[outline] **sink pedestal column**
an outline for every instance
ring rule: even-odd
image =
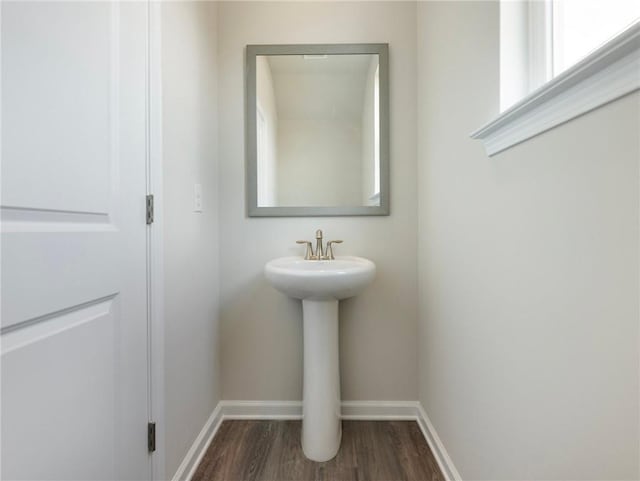
[[[304,355],[302,445],[304,453],[308,459],[321,462],[330,460],[335,456],[340,446],[341,436],[341,420],[338,336],[338,300],[318,301],[303,299],[303,323]]]

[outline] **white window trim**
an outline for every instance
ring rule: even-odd
[[[621,97],[640,89],[640,23],[637,23],[624,32],[586,57],[575,65],[543,85],[502,113],[497,118],[471,134],[472,138],[482,140],[488,155],[492,156],[528,139]]]
[[[553,6],[550,0],[538,1],[528,2],[529,11],[528,18],[528,32],[529,36],[528,41],[528,57],[529,67],[528,76],[529,82],[528,84],[530,92],[541,86],[553,78],[553,44],[552,46],[553,30]]]

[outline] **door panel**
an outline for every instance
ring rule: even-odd
[[[3,9],[2,34],[3,38],[2,63],[3,111],[8,117],[3,117],[3,148],[10,161],[3,164],[3,206],[51,209],[84,213],[108,213],[110,159],[115,153],[116,132],[110,130],[110,121],[117,112],[117,100],[114,96],[118,82],[117,52],[118,48],[117,28],[119,19],[108,2],[9,2]]]
[[[146,234],[145,212],[147,137],[147,3],[135,2],[2,2],[2,316],[2,473],[2,479],[150,479],[150,458],[146,450],[146,424],[148,420]]]
[[[113,401],[117,379],[116,341],[118,316],[114,315],[114,298],[72,311],[12,332],[5,335],[2,360],[3,418],[3,473],[5,479],[13,479],[14,475],[34,479],[49,479],[53,472],[58,479],[106,479],[114,473],[115,447],[98,438],[115,439],[115,406]]]

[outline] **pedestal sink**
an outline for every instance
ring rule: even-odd
[[[300,257],[283,257],[268,262],[265,267],[265,274],[271,285],[291,298],[302,299],[303,309],[304,364],[303,399],[302,445],[306,457],[315,461],[327,461],[335,456],[341,444],[339,356],[338,351],[338,301],[359,294],[375,277],[375,264],[368,259],[350,256],[339,256],[332,260],[305,260]]]

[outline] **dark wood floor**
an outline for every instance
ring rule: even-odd
[[[343,431],[341,447],[336,457],[328,462],[318,463],[305,458],[300,443],[301,421],[271,421],[243,420],[223,422],[194,475],[192,481],[308,481],[445,481],[443,476],[416,422],[410,421],[343,421]]]

